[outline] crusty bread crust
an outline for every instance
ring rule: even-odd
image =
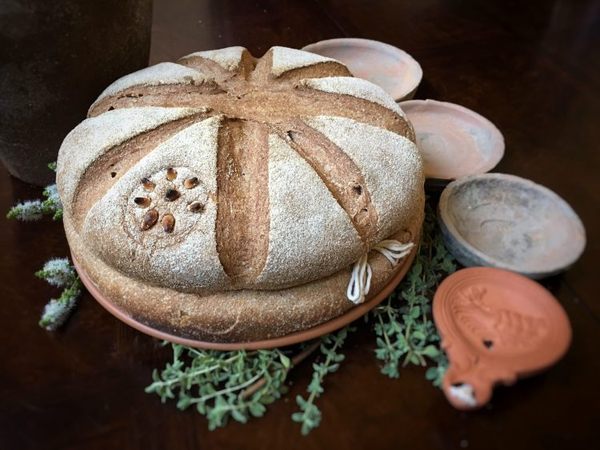
[[[72,254],[78,263],[105,298],[137,321],[157,329],[180,337],[209,342],[247,342],[284,336],[294,332],[310,328],[338,317],[355,306],[346,298],[346,288],[350,277],[351,267],[320,280],[291,288],[274,291],[229,291],[206,295],[179,292],[168,288],[153,286],[128,277],[108,265],[88,250],[67,219],[65,227]],[[369,261],[373,269],[373,279],[367,301],[379,293],[400,267],[394,267],[379,252],[371,251]],[[423,219],[423,212],[413,217],[407,228],[390,237],[403,242],[413,241],[419,237]],[[424,195],[418,203],[424,208]]]
[[[405,233],[415,236],[423,214],[424,182],[421,156],[416,146],[413,128],[395,102],[374,84],[352,77],[345,66],[329,58],[276,46],[258,60],[240,46],[226,49],[193,53],[174,63],[163,63],[126,76],[109,86],[90,108],[89,117],[69,134],[59,150],[57,184],[64,205],[65,227],[74,256],[103,293],[138,320],[176,333],[206,340],[233,341],[279,336],[315,325],[339,315],[354,305],[345,297],[351,265],[383,239],[407,240]],[[385,258],[372,251],[374,269],[373,296],[394,271]]]

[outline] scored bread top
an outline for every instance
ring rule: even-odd
[[[352,77],[345,66],[334,60],[298,50],[275,46],[257,60],[242,46],[193,53],[174,63],[162,63],[126,76],[110,85],[90,108],[87,118],[65,138],[58,157],[57,183],[64,206],[64,217],[89,249],[122,273],[149,283],[187,292],[198,292],[237,289],[279,289],[321,279],[349,266],[378,242],[405,228],[419,212],[423,193],[422,163],[411,126],[396,103],[376,85]]]

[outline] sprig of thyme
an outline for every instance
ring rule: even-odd
[[[66,322],[75,306],[83,288],[82,284],[73,266],[71,266],[67,258],[57,258],[47,261],[42,270],[35,273],[36,276],[55,286],[64,288],[58,299],[51,299],[45,306],[40,320],[39,325],[47,330],[54,331]],[[45,216],[50,216],[55,220],[62,220],[63,209],[56,184],[52,184],[45,187],[42,194],[45,199],[38,199],[21,202],[13,206],[7,213],[7,218],[25,221],[36,221],[41,219]],[[56,161],[47,165],[49,169],[56,172]]]
[[[45,216],[50,216],[54,220],[58,220],[62,219],[63,209],[58,193],[56,184],[50,184],[44,189],[42,194],[44,198],[42,199],[29,200],[18,203],[9,210],[6,217],[9,219],[14,219],[24,221],[36,221],[41,219]],[[56,171],[56,162],[47,165],[51,170]]]
[[[308,396],[306,399],[299,395],[295,398],[300,411],[293,413],[292,420],[301,424],[301,434],[306,435],[320,424],[322,415],[315,403],[316,399],[324,392],[323,381],[327,375],[338,370],[341,362],[345,359],[344,355],[338,352],[343,345],[349,332],[354,330],[350,327],[345,327],[337,332],[323,336],[321,339],[320,352],[325,357],[323,361],[313,363],[313,373],[311,381],[307,388]]]
[[[244,423],[251,417],[260,417],[265,413],[267,405],[279,398],[286,390],[284,383],[292,363],[287,353],[279,349],[252,351],[214,351],[200,350],[172,343],[173,361],[167,364],[161,372],[155,370],[153,374],[153,383],[146,388],[146,393],[156,393],[164,403],[167,399],[177,399],[177,409],[184,410],[191,406],[208,419],[208,426],[211,430],[226,425],[229,419]]]
[[[446,249],[436,224],[434,210],[427,206],[420,247],[414,263],[406,277],[398,288],[386,301],[371,312],[376,338],[375,356],[384,363],[380,372],[392,378],[398,378],[400,365],[405,366],[410,363],[425,366],[428,359],[436,365],[428,369],[426,377],[439,386],[447,365],[446,357],[439,347],[440,339],[434,324],[431,319],[431,301],[436,287],[444,276],[456,270],[455,262]]]
[[[45,306],[40,320],[39,325],[47,330],[54,331],[65,323],[73,310],[82,291],[83,286],[74,268],[66,258],[56,258],[48,261],[41,270],[35,273],[38,278],[46,280],[51,285],[64,288],[59,298],[50,300]]]

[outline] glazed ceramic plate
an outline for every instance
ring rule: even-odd
[[[141,332],[156,338],[197,348],[226,351],[243,349],[252,350],[273,348],[287,346],[314,339],[343,327],[347,325],[365,314],[380,303],[390,295],[406,274],[412,263],[419,248],[415,245],[411,253],[400,262],[388,284],[375,296],[364,303],[354,307],[342,315],[317,326],[280,337],[258,341],[230,343],[208,342],[186,338],[165,332],[140,322],[119,308],[107,297],[102,294],[78,264],[76,259],[72,256],[73,263],[84,285],[91,295],[110,313],[123,322]],[[414,242],[418,242],[419,235]]]
[[[307,51],[335,59],[345,64],[354,76],[362,78],[377,84],[397,101],[412,98],[423,76],[422,70],[417,61],[404,51],[388,44],[372,40],[353,38],[341,38],[322,41],[305,46],[301,49]]]
[[[449,366],[442,383],[445,394],[452,405],[460,409],[471,409],[480,407],[489,401],[494,384],[513,384],[518,377],[530,375],[545,369],[557,362],[566,353],[571,341],[571,327],[567,316],[560,304],[548,291],[534,281],[515,273],[499,269],[478,267],[457,271],[442,282],[435,294],[433,304],[433,316],[449,360]]]
[[[480,174],[487,172],[497,165],[504,155],[504,139],[499,130],[488,120],[482,116],[460,105],[432,100],[412,100],[399,103],[413,125],[417,139],[417,143],[424,156],[425,174],[428,179],[439,180],[450,180],[469,175]]]
[[[552,191],[527,179],[505,174],[485,174],[459,179],[449,184],[442,194],[439,203],[439,220],[446,245],[456,258],[465,266],[489,266],[507,269],[534,278],[540,278],[558,273],[566,269],[579,258],[585,247],[586,240],[584,227],[577,215],[565,201]]]

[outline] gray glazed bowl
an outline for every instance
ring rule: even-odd
[[[532,181],[511,175],[491,173],[461,178],[449,184],[440,197],[438,218],[445,243],[449,250],[462,265],[469,266],[488,266],[510,270],[535,279],[551,276],[567,269],[581,256],[586,244],[585,230],[579,217],[565,201],[552,191]]]

